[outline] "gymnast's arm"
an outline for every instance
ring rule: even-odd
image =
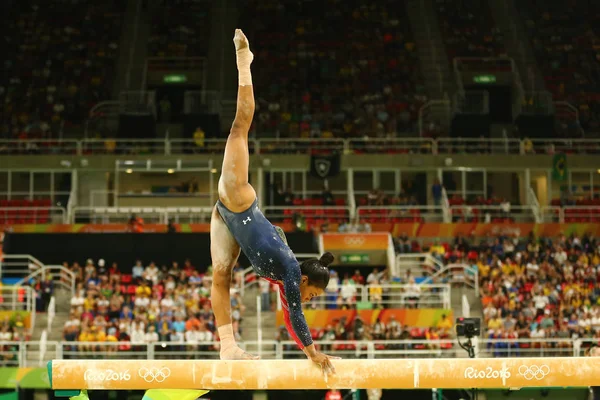
[[[326,374],[336,372],[330,360],[334,358],[318,352],[315,347],[303,312],[299,287],[299,283],[301,280],[300,268],[288,267],[283,276],[283,287],[289,311],[289,324],[287,327],[294,339],[302,349],[306,356],[321,367]],[[290,324],[293,332],[290,331]],[[286,318],[286,326],[288,321]]]

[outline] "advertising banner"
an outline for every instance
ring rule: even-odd
[[[312,328],[323,328],[336,322],[345,317],[348,325],[357,317],[360,317],[364,322],[373,325],[377,320],[387,324],[393,316],[400,324],[404,324],[413,327],[434,327],[444,314],[453,322],[453,314],[452,310],[446,309],[384,309],[382,310],[305,310],[304,312],[308,325]],[[277,325],[284,325],[283,311],[277,311],[276,321]]]

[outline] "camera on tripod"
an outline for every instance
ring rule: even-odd
[[[481,322],[480,318],[468,318],[460,317],[456,319],[456,332],[458,337],[465,337],[469,339],[480,335],[481,331]]]

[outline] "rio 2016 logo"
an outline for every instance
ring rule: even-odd
[[[478,370],[472,367],[465,368],[464,377],[468,379],[507,379],[511,377],[511,373],[507,368],[503,368],[499,370],[488,367],[482,370]]]
[[[123,381],[128,381],[132,378],[128,370],[121,372],[114,371],[110,369],[103,370],[99,370],[87,369],[84,374],[84,380],[87,381]]]

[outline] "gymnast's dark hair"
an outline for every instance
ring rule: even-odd
[[[315,258],[306,260],[300,264],[301,274],[308,276],[308,284],[323,289],[327,288],[330,276],[328,266],[334,261],[334,257],[332,253],[326,252],[318,259]]]

